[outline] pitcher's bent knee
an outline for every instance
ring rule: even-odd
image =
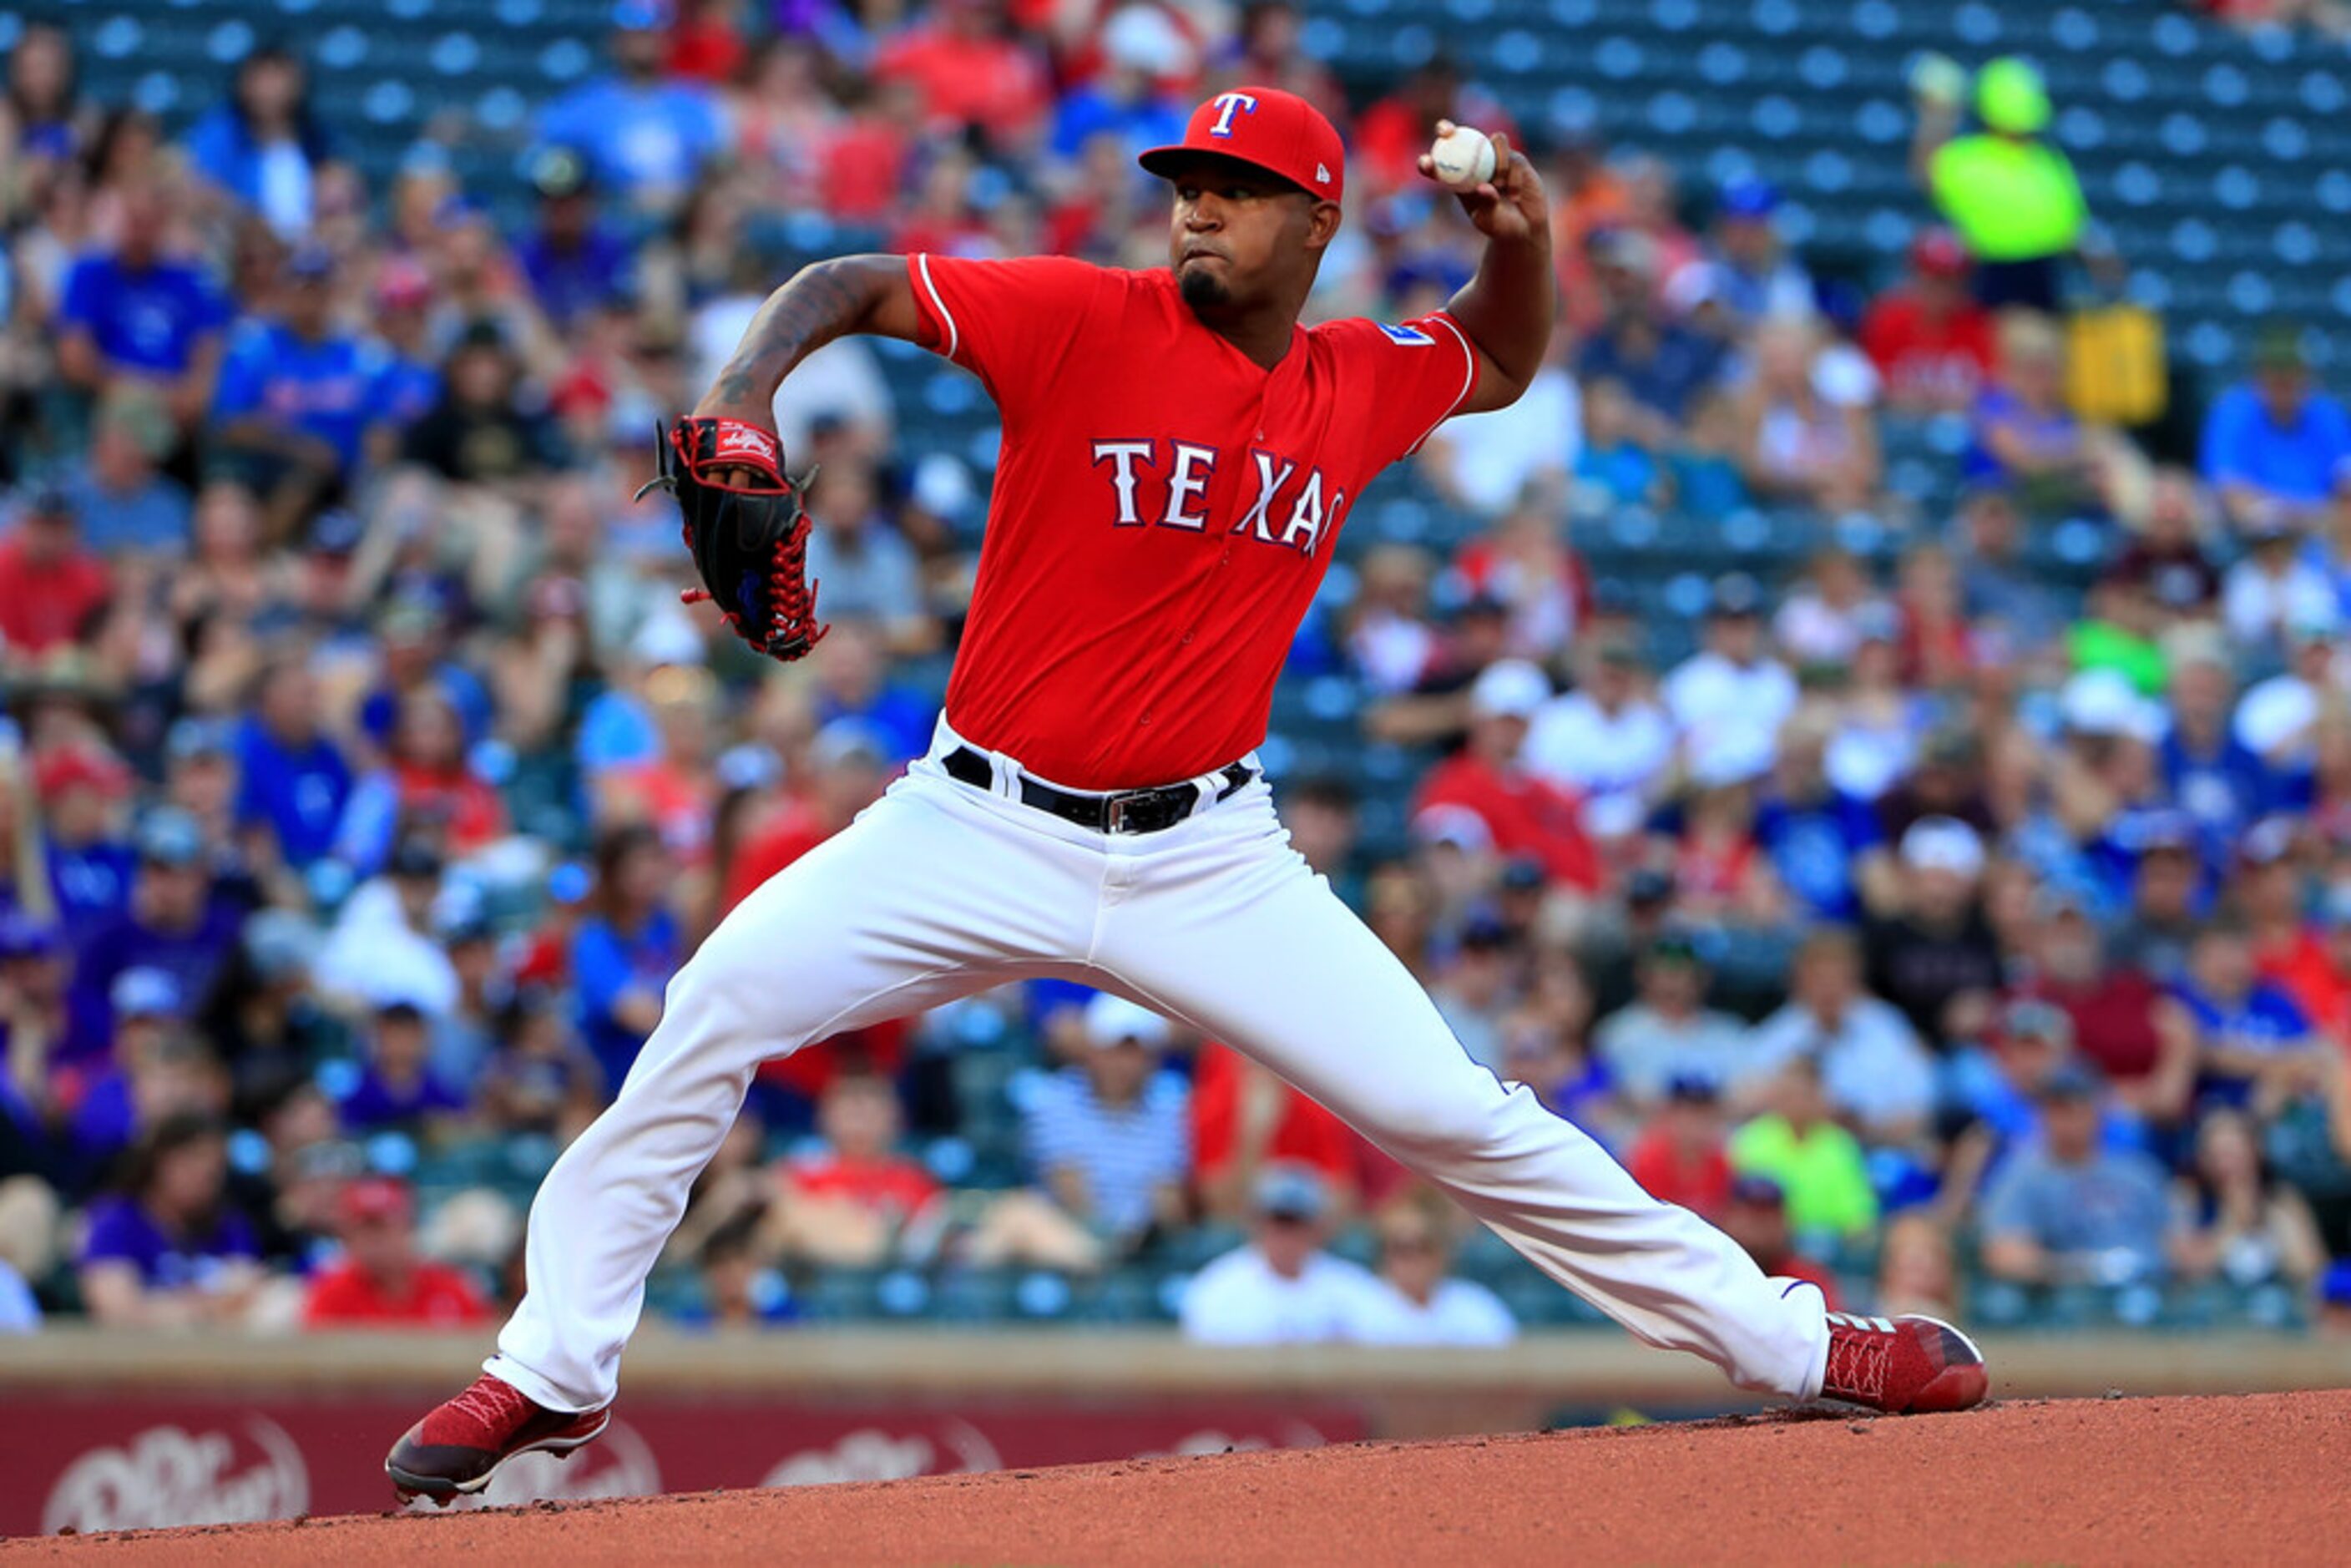
[[[1363,1129],[1401,1156],[1408,1152],[1416,1161],[1441,1164],[1474,1161],[1498,1154],[1507,1092],[1480,1068],[1447,1084],[1401,1083],[1387,1087],[1375,1103],[1360,1106]]]

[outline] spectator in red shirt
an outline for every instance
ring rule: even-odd
[[[748,56],[739,27],[739,0],[683,0],[670,35],[666,65],[668,75],[695,78],[722,88],[736,78]]]
[[[0,645],[16,656],[37,655],[77,640],[110,595],[110,578],[104,562],[81,544],[72,501],[62,490],[46,487],[32,490],[18,511],[14,526],[0,539]]]
[[[767,881],[844,828],[880,796],[891,775],[881,740],[872,727],[853,718],[833,721],[818,733],[807,754],[811,777],[799,799],[785,804],[750,831],[726,872],[720,913],[727,912]]]
[[[1469,739],[1461,752],[1432,770],[1415,805],[1415,816],[1441,805],[1465,808],[1484,821],[1497,852],[1506,857],[1526,855],[1541,861],[1553,883],[1582,892],[1597,892],[1604,879],[1597,852],[1581,822],[1581,801],[1573,793],[1523,769],[1519,757],[1532,715],[1552,695],[1549,680],[1537,666],[1520,660],[1501,660],[1487,667],[1471,688]]]
[[[842,161],[828,155],[835,138],[844,134],[844,115],[821,74],[825,57],[810,39],[784,36],[763,43],[733,109],[738,161],[751,179],[758,199],[778,205],[805,206],[820,200],[821,184],[838,178],[866,183],[874,192],[858,201],[869,215],[887,207],[904,153],[904,129],[883,122],[882,141],[870,152],[852,152],[852,156],[878,158],[877,164],[837,170],[830,166]]]
[[[1191,1114],[1196,1197],[1205,1214],[1238,1224],[1249,1219],[1257,1178],[1269,1164],[1284,1163],[1310,1166],[1319,1173],[1342,1213],[1356,1209],[1363,1166],[1367,1159],[1384,1160],[1335,1115],[1261,1065],[1227,1046],[1213,1041],[1201,1044],[1196,1061]]]
[[[1883,377],[1887,404],[1902,413],[1962,412],[1971,407],[1991,375],[1995,346],[1991,316],[1972,299],[1968,282],[1969,261],[1964,248],[1949,230],[1938,228],[1922,232],[1910,249],[1911,279],[1874,300],[1864,319],[1859,340]]]
[[[2077,1051],[2095,1064],[2122,1101],[2147,1118],[2168,1123],[2182,1114],[2194,1080],[2197,1031],[2187,1013],[2139,968],[2107,962],[2101,936],[2076,896],[2056,886],[2044,890],[2031,950],[2037,972],[2015,995],[2054,1004],[2069,1017]]]
[[[412,688],[399,698],[398,717],[390,747],[390,768],[394,779],[402,820],[441,824],[450,853],[462,856],[480,850],[505,833],[506,810],[496,789],[473,772],[467,762],[462,725],[454,706],[437,686]]]
[[[1375,193],[1414,187],[1418,181],[1417,161],[1434,140],[1437,120],[1448,120],[1489,132],[1509,135],[1514,146],[1522,141],[1499,104],[1483,90],[1463,83],[1458,67],[1440,55],[1417,68],[1395,92],[1369,107],[1356,123],[1351,164],[1353,174]]]
[[[303,1324],[311,1330],[371,1324],[449,1329],[467,1327],[485,1322],[489,1313],[479,1291],[460,1269],[417,1255],[413,1206],[406,1186],[392,1177],[367,1177],[352,1183],[340,1195],[337,1212],[346,1255],[341,1261],[321,1271],[310,1283],[303,1308]]]
[[[821,1149],[790,1160],[778,1172],[779,1193],[770,1215],[770,1228],[785,1254],[825,1264],[863,1266],[879,1263],[893,1253],[903,1235],[940,1195],[940,1185],[920,1163],[896,1151],[903,1131],[903,1111],[890,1081],[872,1072],[843,1071],[834,1076],[817,1104]]]
[[[715,687],[698,672],[680,672],[680,678],[650,685],[647,693],[658,738],[654,756],[611,768],[598,781],[600,814],[609,820],[643,821],[652,825],[676,862],[691,873],[707,873],[712,813],[717,794],[708,756],[716,700]]]
[[[920,121],[925,99],[919,84],[908,79],[850,83],[844,93],[849,111],[847,121],[827,141],[816,174],[821,205],[835,219],[872,224],[894,214],[903,176],[913,147],[912,132]]]
[[[1725,1147],[1725,1130],[1717,1085],[1708,1078],[1683,1073],[1672,1079],[1662,1108],[1628,1153],[1627,1170],[1654,1197],[1711,1218],[1723,1213],[1729,1201],[1733,1178]]]
[[[910,79],[921,89],[926,117],[952,127],[981,131],[997,142],[1023,141],[1038,128],[1050,98],[1044,63],[1008,25],[1002,0],[942,0],[927,20],[907,30],[883,49],[874,68],[878,80]]]
[[[2335,946],[2325,929],[2304,917],[2299,870],[2292,857],[2258,858],[2247,852],[2235,888],[2252,940],[2258,976],[2283,989],[2312,1021],[2327,1029],[2344,1017],[2346,995],[2351,995],[2351,974],[2336,967]],[[2330,901],[2329,924],[2342,923]]]
[[[956,1219],[970,1221],[963,1254],[971,1263],[986,1266],[1016,1261],[1073,1271],[1091,1270],[1102,1260],[1097,1240],[1037,1193],[1017,1192],[973,1201],[977,1195],[946,1195],[921,1162],[897,1152],[904,1120],[896,1091],[887,1079],[857,1066],[838,1071],[824,1089],[816,1112],[823,1146],[818,1153],[791,1159],[780,1169],[778,1194],[763,1229],[781,1254],[832,1266],[871,1266],[894,1256],[925,1256],[939,1247]]]

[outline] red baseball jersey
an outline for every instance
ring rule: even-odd
[[[1288,353],[1269,371],[1200,323],[1179,296],[1172,272],[1107,269],[1065,258],[979,261],[917,254],[908,264],[934,349],[978,375],[999,407],[1004,434],[972,604],[946,701],[949,724],[971,741],[1010,756],[1039,777],[1076,789],[1110,789],[1165,784],[1223,768],[1263,740],[1274,684],[1353,501],[1382,468],[1412,451],[1474,391],[1477,358],[1458,327],[1444,313],[1396,327],[1355,319],[1295,329]]]

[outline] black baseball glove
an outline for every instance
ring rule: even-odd
[[[672,491],[681,509],[684,539],[705,587],[681,595],[689,603],[708,600],[717,605],[726,624],[750,645],[772,658],[789,663],[807,655],[830,628],[815,622],[815,583],[806,580],[805,555],[810,521],[800,497],[812,473],[795,483],[782,474],[780,444],[775,435],[756,425],[731,419],[687,416],[657,432],[657,475],[639,495],[658,486]]]

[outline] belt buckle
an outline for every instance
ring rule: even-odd
[[[1127,824],[1127,807],[1134,797],[1123,794],[1111,796],[1106,802],[1105,821],[1107,832],[1113,835],[1123,835],[1138,830],[1130,829]]]

